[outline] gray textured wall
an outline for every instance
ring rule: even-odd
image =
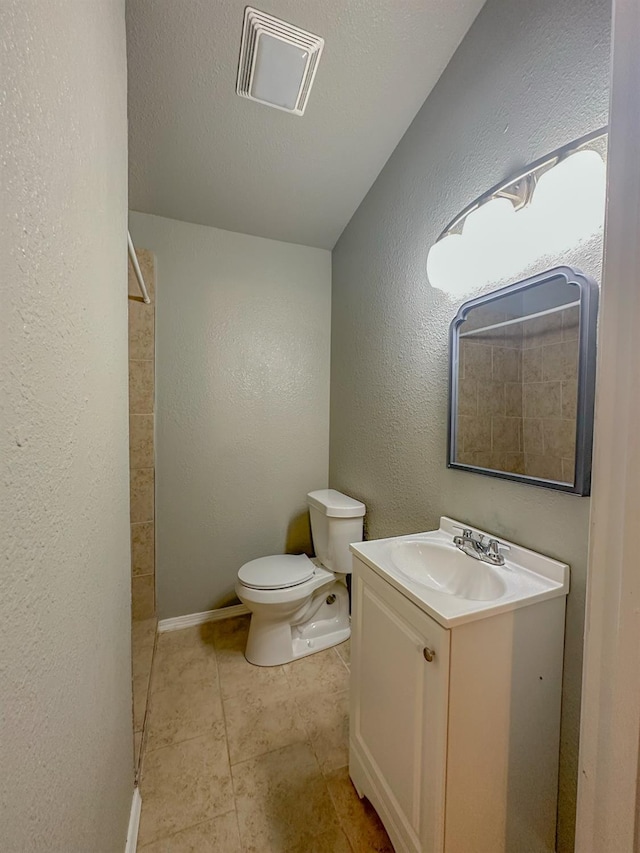
[[[49,2],[2,0],[1,7],[3,104],[0,143],[2,154],[0,329],[0,413],[2,593],[0,597],[0,850],[63,853],[120,853],[124,848],[133,787],[130,632],[130,565],[128,516],[127,280],[126,257],[127,153],[124,0]]]
[[[332,362],[330,484],[366,502],[370,538],[434,528],[441,513],[450,515],[566,561],[572,565],[572,586],[568,604],[561,761],[559,851],[573,849],[584,604],[586,576],[589,500],[446,468],[447,368],[447,333],[459,301],[429,286],[425,270],[428,249],[450,218],[482,192],[517,168],[607,122],[610,12],[609,0],[536,0],[526,3],[489,0],[433,91],[341,237],[333,253]],[[524,274],[561,262],[574,264],[599,279],[601,237],[558,257],[545,259]]]
[[[129,222],[136,245],[152,250],[157,258],[156,405],[156,523],[158,615],[163,618],[219,607],[235,600],[234,586],[239,568],[245,561],[264,555],[310,548],[305,493],[326,486],[328,475],[331,268],[330,252],[132,212]]]

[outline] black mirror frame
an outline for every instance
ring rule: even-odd
[[[519,482],[526,483],[582,496],[590,495],[595,391],[597,316],[599,289],[597,282],[579,270],[568,266],[560,266],[468,301],[462,304],[450,326],[449,341],[450,352],[449,365],[448,432],[447,467]],[[574,480],[573,484],[505,472],[456,462],[457,409],[459,357],[459,340],[458,331],[471,309],[488,304],[502,297],[526,290],[558,278],[564,279],[565,283],[576,285],[580,288],[579,356],[577,398],[577,425]]]

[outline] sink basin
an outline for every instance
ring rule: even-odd
[[[453,545],[422,540],[403,540],[398,542],[391,548],[390,559],[398,571],[410,580],[442,593],[473,601],[491,601],[499,598],[505,593],[506,585],[498,570],[463,553]]]
[[[469,524],[443,516],[436,530],[350,544],[350,549],[355,557],[354,572],[357,577],[358,561],[368,567],[399,591],[443,627],[448,628],[515,610],[535,603],[567,594],[569,586],[569,566],[509,541],[501,540],[508,549],[508,558],[504,568],[476,560],[458,550],[453,541],[460,528]],[[496,539],[496,533],[477,529],[474,533]]]

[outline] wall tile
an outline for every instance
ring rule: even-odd
[[[560,382],[543,382],[524,385],[524,417],[559,417],[561,413],[561,387]]]
[[[566,419],[571,419],[576,420],[577,414],[577,381],[564,381],[562,384],[561,397],[562,395],[562,417]]]
[[[154,328],[154,309],[152,305],[147,305],[130,299],[128,304],[129,314],[129,359],[138,359],[153,360],[155,353]]]
[[[543,347],[543,378],[545,381],[556,380],[577,380],[578,353],[578,341],[566,341],[560,343]]]
[[[516,417],[512,418],[499,416],[492,417],[492,451],[520,451],[520,429],[521,419]]]
[[[523,430],[524,452],[530,454],[543,454],[544,450],[542,424],[542,419],[525,418],[523,422]]]
[[[537,455],[525,453],[525,471],[526,475],[541,478],[562,481],[562,466],[560,458],[546,455]]]
[[[576,427],[576,422],[572,420],[554,419],[545,419],[543,423],[544,450],[545,454],[561,457],[570,458],[574,455],[575,451]]]
[[[525,473],[524,453],[520,452],[506,452],[504,455],[504,465],[503,470],[507,471],[511,473],[524,475]]]
[[[464,361],[464,379],[485,380],[491,376],[492,347],[475,344],[471,344],[467,339],[462,342],[462,353]]]
[[[152,305],[152,307],[155,301],[155,259],[153,254],[150,250],[144,249],[136,249],[136,254],[138,261]],[[128,263],[128,295],[136,297],[141,297],[141,293],[133,267],[129,258]]]
[[[574,340],[578,338],[579,330],[579,306],[562,311],[562,336],[563,340]]]
[[[154,576],[150,574],[134,577],[132,579],[132,617],[134,621],[148,619],[154,616],[155,612],[155,591]]]
[[[522,377],[524,383],[541,382],[543,377],[542,362],[542,347],[524,349],[522,357]]]
[[[493,470],[504,470],[505,465],[504,458],[504,453],[487,449],[486,451],[477,451],[473,453],[474,460],[472,464],[476,466]]]
[[[469,465],[473,465],[477,464],[475,460],[475,456],[474,452],[470,451],[465,452],[461,450],[458,450],[455,462],[462,464]]]
[[[130,468],[142,468],[153,467],[154,463],[154,415],[130,415],[130,436],[129,440],[130,448]]]
[[[523,339],[523,323],[515,323],[512,325],[504,327],[504,340],[506,346],[522,349]],[[507,318],[511,320],[515,318]]]
[[[132,523],[154,520],[154,468],[147,468],[145,469],[133,469],[130,473],[130,519]]]
[[[561,460],[562,466],[562,480],[565,482],[574,483],[575,479],[575,458],[568,459],[564,458]]]
[[[492,381],[478,381],[477,385],[478,391],[478,413],[480,416],[487,415],[504,415],[505,411],[505,387],[504,382]]]
[[[523,389],[522,384],[518,382],[505,384],[505,415],[508,417],[515,417],[522,418],[523,412]]]
[[[466,451],[491,450],[491,420],[489,416],[483,417],[460,417],[458,421],[459,425],[461,450]]]
[[[458,385],[458,414],[468,416],[476,416],[478,409],[478,389],[476,380],[460,379]]]
[[[523,340],[523,347],[526,348],[538,346],[544,346],[562,341],[562,311],[555,314],[551,314],[536,318],[526,323]]]
[[[144,522],[131,525],[132,575],[140,575],[153,573],[154,569],[154,522]]]
[[[519,380],[521,371],[521,359],[522,355],[520,350],[506,347],[493,347],[492,352],[492,376],[493,380],[505,382],[514,382]]]
[[[129,414],[153,414],[154,410],[154,362],[150,360],[129,360]]]

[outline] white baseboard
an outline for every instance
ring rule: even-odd
[[[244,604],[240,604],[197,613],[187,614],[182,616],[159,620],[157,627],[158,633],[168,632],[198,625],[210,622],[222,620],[250,613],[249,609]]]
[[[141,813],[142,801],[139,789],[136,785],[134,789],[131,808],[125,849],[125,853],[136,853],[139,826]]]

